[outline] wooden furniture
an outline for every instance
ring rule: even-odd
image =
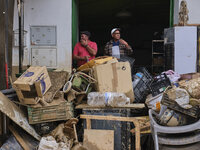
[[[135,148],[136,150],[140,150],[141,149],[140,146],[140,133],[141,135],[140,129],[141,129],[145,128],[141,126],[144,122],[148,122],[149,120],[150,119],[146,116],[142,117],[124,117],[110,116],[88,115],[80,115],[81,120],[82,119],[86,119],[86,123],[87,129],[91,129],[91,121],[92,119],[99,120],[110,120],[115,121],[132,122],[134,124],[135,128],[135,130],[131,130],[132,133],[135,133],[135,141],[136,145]],[[150,131],[145,132],[148,133],[150,133]],[[147,128],[147,126],[144,127]]]

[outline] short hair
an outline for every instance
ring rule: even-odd
[[[82,31],[81,30],[80,35],[83,34],[88,35],[86,36],[91,37],[91,33],[88,31]]]

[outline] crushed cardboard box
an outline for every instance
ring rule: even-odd
[[[20,101],[21,102],[25,104],[36,104],[38,103],[38,99],[35,97],[39,97],[42,98],[43,96],[51,86],[51,82],[46,67],[42,67],[36,66],[38,67],[33,67],[31,66],[13,83],[13,87],[14,87],[17,93],[18,97]]]

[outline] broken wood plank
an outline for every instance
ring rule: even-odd
[[[138,121],[133,121],[133,123],[135,126],[135,150],[141,150],[140,145],[140,125]]]
[[[138,120],[146,120],[146,117],[125,117],[111,116],[107,116],[93,115],[85,115],[81,114],[80,117],[80,118],[85,119],[89,119],[104,120],[110,120],[121,121],[130,122],[137,121],[138,123]]]
[[[87,129],[91,129],[91,119],[86,119],[86,123]]]
[[[36,132],[33,127],[29,125],[27,118],[25,116],[24,112],[22,112],[20,108],[10,100],[3,94],[0,91],[0,111],[3,113],[17,124],[31,135],[35,138],[35,139],[40,140],[41,138]]]
[[[147,125],[147,126],[140,127],[140,132],[141,134],[146,133],[144,134],[151,133],[150,126],[151,125]],[[135,128],[133,129],[131,129],[130,132],[134,134],[135,134]]]
[[[145,107],[145,105],[143,104],[131,104],[118,107],[106,107],[94,106],[90,106],[87,104],[82,104],[78,105],[74,108],[77,109],[100,109],[115,108],[120,108],[124,109],[122,108],[126,109],[130,108],[131,109],[144,109]]]
[[[23,139],[18,133],[12,126],[9,126],[9,129],[15,137],[16,139],[22,147],[24,150],[30,150],[30,149]]]

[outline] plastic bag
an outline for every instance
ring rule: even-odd
[[[180,75],[172,70],[168,70],[168,71],[162,73],[165,73],[172,83],[176,82],[182,77]]]
[[[93,92],[89,93],[87,97],[88,99],[87,101],[88,105],[93,106],[113,106],[111,107],[119,106],[123,106],[127,104],[130,104],[130,98],[126,97],[126,95],[122,93],[110,92],[101,93],[99,92]]]
[[[57,143],[55,139],[51,136],[46,136],[48,137],[42,137],[41,141],[40,142],[38,150],[70,150],[70,146],[65,143],[61,142]]]

